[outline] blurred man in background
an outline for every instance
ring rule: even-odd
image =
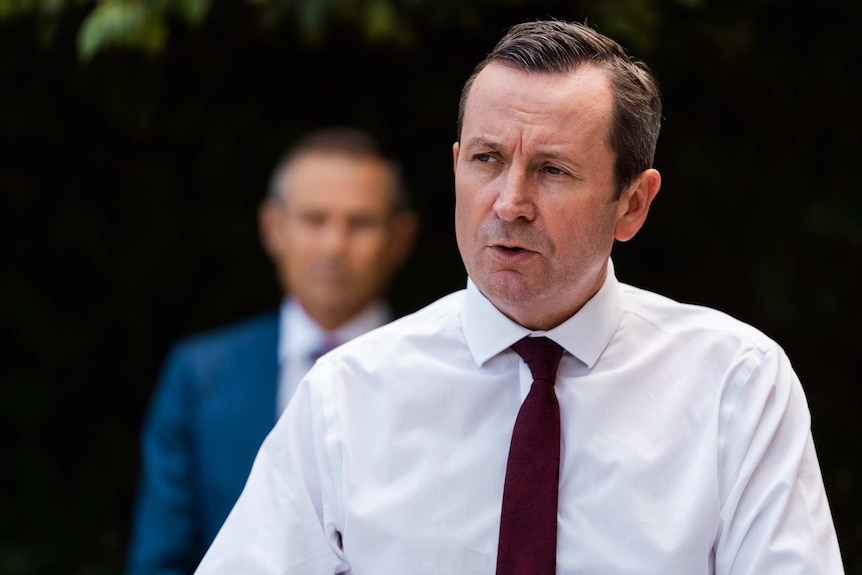
[[[141,470],[127,563],[126,575],[147,575],[192,573],[241,492],[259,446],[291,398],[300,379],[322,353],[393,319],[393,313],[383,298],[393,276],[411,252],[417,226],[416,216],[408,209],[398,165],[383,155],[372,135],[350,128],[331,128],[310,134],[288,151],[273,173],[269,193],[259,208],[259,226],[263,246],[274,264],[285,297],[279,310],[180,342],[171,352],[146,415],[141,435]]]

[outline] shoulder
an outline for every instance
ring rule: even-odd
[[[623,314],[615,345],[620,361],[628,361],[643,373],[660,366],[655,372],[662,382],[676,381],[683,385],[693,385],[705,401],[715,398],[728,402],[726,408],[739,404],[740,398],[746,403],[763,408],[769,395],[779,389],[782,394],[802,392],[791,363],[782,347],[773,339],[755,327],[714,308],[684,303],[647,291],[623,285]]]
[[[416,333],[438,333],[441,328],[454,324],[459,324],[460,312],[466,290],[460,290],[444,296],[416,311],[403,316],[367,334],[371,340],[375,337],[390,337],[394,335],[404,335]]]
[[[633,326],[682,342],[690,341],[697,342],[705,339],[758,350],[763,354],[776,347],[776,342],[760,330],[753,326],[722,311],[701,305],[683,303],[659,294],[621,283],[621,289],[623,304],[623,321]]]
[[[260,314],[220,327],[183,338],[173,345],[168,358],[168,364],[188,364],[197,365],[230,361],[236,357],[248,356],[253,352],[272,347],[274,354],[277,344],[279,315],[277,311]]]
[[[420,309],[396,319],[389,323],[370,331],[339,347],[336,352],[351,354],[371,354],[396,353],[406,348],[419,349],[427,342],[432,341],[436,344],[451,337],[461,337],[460,314],[465,290],[460,290],[444,296]]]
[[[252,344],[261,339],[269,336],[277,337],[279,316],[278,311],[272,311],[254,316],[217,328],[185,337],[176,343],[174,347],[177,353],[194,354],[204,351],[217,350]]]
[[[224,326],[183,338],[173,345],[164,362],[157,382],[158,395],[170,396],[215,385],[223,385],[227,382],[248,382],[269,370],[274,372],[277,368],[278,311],[258,315]]]

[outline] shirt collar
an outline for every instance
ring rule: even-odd
[[[618,284],[612,263],[609,258],[605,281],[597,293],[573,316],[558,326],[548,331],[535,331],[526,329],[503,314],[482,294],[468,276],[466,294],[461,314],[466,341],[476,363],[480,366],[525,336],[545,336],[561,345],[564,349],[584,363],[587,367],[592,368],[616,331],[622,314],[622,308]]]
[[[347,323],[335,330],[328,332],[315,323],[296,300],[288,297],[283,300],[280,310],[279,360],[283,361],[287,358],[305,357],[314,351],[322,349],[327,341],[334,341],[340,344],[344,343],[391,320],[392,312],[388,305],[381,301],[376,301]]]

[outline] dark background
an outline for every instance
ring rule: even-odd
[[[273,272],[258,243],[255,213],[273,165],[287,144],[309,128],[346,122],[373,130],[402,161],[424,223],[415,256],[396,282],[392,297],[401,311],[410,312],[466,282],[453,239],[451,154],[459,89],[471,70],[511,23],[546,16],[590,22],[650,64],[661,82],[666,115],[656,161],[664,182],[645,228],[633,241],[616,247],[615,260],[619,279],[678,299],[722,309],[766,331],[786,349],[807,391],[821,464],[848,574],[862,574],[862,527],[859,405],[862,368],[859,261],[862,254],[862,164],[859,160],[860,104],[859,2],[646,0],[620,2],[388,1],[399,12],[397,34],[368,35],[347,12],[327,19],[318,37],[304,36],[294,14],[273,12],[263,25],[259,14],[274,3],[216,2],[199,25],[168,17],[170,37],[160,52],[110,48],[85,61],[76,50],[76,36],[93,4],[69,1],[53,12],[9,8],[15,0],[0,0],[0,238],[4,244],[0,276],[0,350],[0,574],[102,575],[121,571],[136,475],[138,426],[166,352],[175,339],[277,306],[279,296]]]

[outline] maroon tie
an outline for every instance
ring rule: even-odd
[[[563,350],[558,344],[544,337],[528,338],[518,341],[512,347],[527,363],[534,379],[530,390],[517,416],[512,436],[503,494],[496,575],[554,575],[556,570],[557,512],[561,430],[559,406],[553,386]]]

